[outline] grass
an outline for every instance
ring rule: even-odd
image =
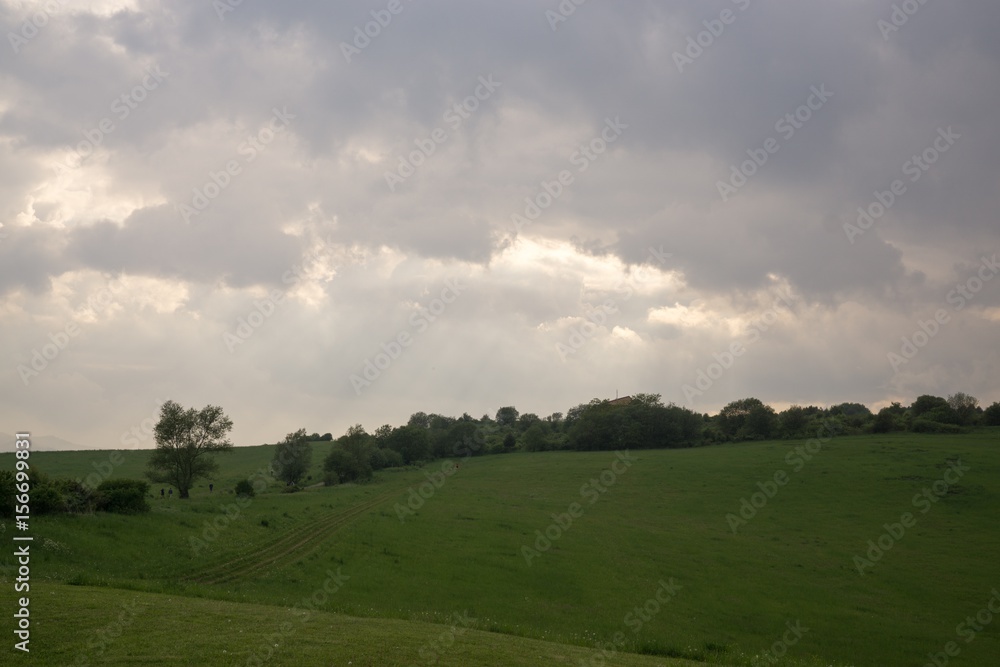
[[[632,660],[625,652],[652,655],[653,662],[607,664],[670,664],[675,657],[742,667],[767,664],[761,657],[795,622],[808,629],[778,665],[920,665],[951,641],[960,641],[962,665],[988,665],[1000,651],[1000,623],[986,625],[968,645],[956,636],[956,625],[983,608],[1000,580],[1000,537],[994,513],[1000,499],[1000,440],[996,429],[955,436],[899,434],[834,439],[799,469],[785,457],[802,442],[768,442],[695,449],[634,452],[635,461],[600,492],[587,490],[616,459],[612,452],[518,454],[470,459],[436,489],[427,481],[442,465],[380,472],[375,484],[316,489],[296,494],[264,493],[214,534],[205,528],[221,518],[233,495],[198,488],[189,502],[153,500],[154,512],[141,518],[107,515],[35,518],[32,577],[67,606],[66,638],[44,638],[43,623],[56,612],[38,605],[38,646],[76,646],[94,627],[75,606],[83,600],[64,582],[102,586],[94,595],[168,597],[210,615],[216,604],[276,628],[296,603],[301,607],[338,571],[350,578],[319,606],[335,628],[374,628],[382,654],[364,652],[360,634],[342,636],[333,644],[305,629],[293,643],[316,654],[277,653],[269,664],[338,664],[354,650],[361,664],[429,664],[413,651],[449,628],[456,613],[476,619],[467,654],[451,651],[443,664],[562,664],[555,658],[535,659],[478,651],[498,643],[516,652],[536,640],[574,657],[619,638],[617,659]],[[908,510],[917,521],[862,577],[852,561]],[[789,479],[735,535],[725,519],[780,469]],[[227,620],[205,624],[194,634],[174,627],[153,607],[144,617],[163,620],[162,636],[221,646],[232,639]],[[970,468],[925,514],[913,505],[913,496],[938,481],[956,458]],[[31,459],[51,474],[71,474],[108,454],[67,452]],[[265,447],[220,458],[227,480],[244,477],[271,458]],[[677,584],[676,594],[638,625],[636,609],[652,599],[661,581]],[[556,533],[553,516],[567,513],[575,501],[583,510],[546,549],[535,531]],[[427,498],[412,515],[396,515],[422,484]],[[0,557],[4,586],[10,586],[13,561],[6,553]],[[124,654],[106,664],[141,664]],[[541,547],[528,565],[522,547]],[[176,661],[144,664],[187,664],[184,652]],[[125,463],[114,472],[131,477]],[[205,541],[196,551],[191,538]]]
[[[45,584],[34,590],[32,614],[37,617],[28,655],[12,656],[10,664],[41,665],[139,665],[146,667],[189,665],[199,667],[265,664],[271,666],[343,665],[383,667],[428,664],[455,667],[498,664],[514,666],[558,665],[575,666],[591,659],[594,650],[495,634],[473,629],[394,620],[357,618],[323,612],[298,612],[268,606],[100,588]],[[605,664],[626,667],[682,667],[693,663],[617,653]]]

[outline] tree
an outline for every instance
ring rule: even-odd
[[[718,417],[721,429],[728,435],[740,439],[761,439],[770,437],[776,426],[776,416],[773,409],[758,399],[750,397],[731,402],[721,410]]]
[[[499,426],[506,427],[514,426],[518,420],[519,412],[512,406],[506,406],[499,409],[496,414],[496,422]]]
[[[516,444],[516,438],[513,433],[508,432],[505,436],[503,440],[502,446],[504,451],[511,451],[515,448]]]
[[[1000,402],[995,402],[985,409],[983,416],[983,424],[993,426],[1000,426]]]
[[[425,429],[430,428],[430,417],[424,412],[420,411],[412,414],[408,421],[407,426],[423,428]]]
[[[920,395],[910,407],[910,411],[913,417],[917,418],[938,408],[949,408],[947,401],[943,398],[931,395]]]
[[[525,450],[530,452],[543,451],[551,448],[549,442],[546,422],[538,422],[533,424],[526,430],[522,436],[523,445]]]
[[[431,453],[429,436],[426,428],[408,425],[394,429],[387,439],[386,446],[400,453],[407,464],[428,459]]]
[[[782,429],[786,437],[795,437],[801,434],[805,428],[808,420],[804,407],[793,405],[786,410],[778,415]]]
[[[979,400],[963,392],[959,392],[947,397],[947,404],[957,413],[963,425],[968,425],[973,423],[978,415]]]
[[[235,486],[234,490],[237,497],[246,498],[253,498],[255,495],[255,490],[253,484],[248,480],[240,480]]]
[[[348,428],[346,434],[335,441],[339,445],[359,462],[370,462],[372,451],[375,447],[375,440],[373,436],[367,433],[362,424],[357,424]]]
[[[95,494],[96,498],[96,510],[124,514],[137,514],[150,511],[151,507],[146,499],[149,492],[149,485],[145,480],[125,479],[104,480],[98,487]]]
[[[161,407],[160,418],[154,429],[156,447],[149,459],[147,477],[155,483],[169,483],[178,489],[180,498],[189,498],[189,491],[196,479],[211,475],[219,469],[211,453],[232,451],[233,447],[227,436],[233,425],[232,420],[225,415],[220,407],[209,405],[200,410],[186,409],[174,401],[167,401]]]
[[[338,482],[342,483],[358,481],[369,481],[373,475],[373,471],[368,459],[361,460],[354,454],[338,445],[334,445],[324,461],[324,470],[327,474],[327,485]]]
[[[519,416],[517,424],[518,430],[522,433],[535,424],[541,422],[541,420],[535,413],[526,413]]]
[[[310,468],[312,453],[312,446],[304,428],[297,431],[288,434],[283,441],[277,444],[272,461],[276,476],[287,484],[297,484]]]

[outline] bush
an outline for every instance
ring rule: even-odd
[[[324,475],[323,482],[325,486],[335,486],[340,483],[340,479],[338,473],[333,470],[329,470]]]
[[[913,420],[911,431],[918,433],[955,434],[965,432],[961,427],[953,424],[943,423],[922,418],[918,418]]]
[[[32,514],[38,515],[42,515],[65,511],[65,507],[61,495],[57,489],[49,483],[45,483],[36,487],[32,488],[30,497]]]
[[[367,456],[363,460],[339,446],[335,446],[331,449],[324,462],[324,472],[336,472],[341,483],[354,482],[364,482],[372,479],[373,471]]]
[[[370,464],[373,470],[377,470],[395,467],[400,467],[404,465],[404,460],[402,455],[398,452],[387,448],[379,447],[375,447],[371,449],[370,458]]]
[[[982,416],[982,422],[984,425],[995,426],[1000,426],[1000,402],[995,402],[985,410]]]
[[[3,470],[0,473],[0,516],[5,517],[13,517],[15,513],[14,509],[16,490],[16,479],[13,471]]]
[[[241,480],[236,485],[234,489],[235,493],[238,497],[253,498],[255,495],[255,490],[252,484],[249,480]]]
[[[106,480],[99,485],[94,494],[96,510],[124,514],[136,514],[151,511],[147,498],[149,491],[149,483],[142,480],[128,479],[116,479],[114,480]]]
[[[70,513],[92,513],[96,508],[96,493],[84,484],[70,479],[59,479],[55,486],[61,494],[63,505],[63,510]]]

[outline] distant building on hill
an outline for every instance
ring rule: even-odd
[[[633,399],[629,396],[624,396],[626,397],[617,398],[610,401],[609,404],[613,406],[623,406],[627,405],[631,403]]]

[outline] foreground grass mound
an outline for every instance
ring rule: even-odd
[[[16,655],[8,646],[3,649],[5,665],[114,665],[226,667],[249,665],[303,667],[337,665],[384,667],[434,664],[444,667],[510,666],[515,667],[598,665],[629,667],[692,667],[693,662],[619,653],[602,655],[598,650],[497,634],[466,627],[467,618],[445,625],[386,619],[365,619],[323,612],[294,611],[284,608],[113,589],[47,584],[34,589],[32,613],[36,618],[29,655]]]

